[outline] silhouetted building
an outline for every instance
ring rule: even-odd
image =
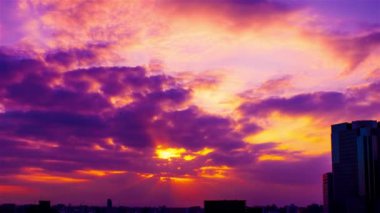
[[[246,213],[263,213],[264,210],[263,207],[249,207],[246,209]]]
[[[112,208],[112,200],[111,199],[107,199],[107,208]]]
[[[319,213],[323,212],[323,206],[316,204],[310,204],[312,205],[308,205],[305,209],[300,212],[302,213]]]
[[[324,208],[323,212],[326,213],[333,213],[332,209],[333,197],[333,177],[331,172],[329,173],[325,173],[323,176],[323,200]]]
[[[43,200],[39,201],[39,203],[38,208],[40,213],[50,213],[51,211],[50,201],[46,201]]]
[[[106,213],[112,213],[113,211],[112,204],[112,200],[111,199],[107,199],[107,204]]]
[[[333,202],[328,202],[334,213],[380,212],[379,197],[380,178],[379,149],[380,128],[377,121],[355,121],[351,123],[344,123],[332,125],[332,132],[331,136],[332,144],[332,198]],[[329,183],[329,179],[327,176],[327,182]]]
[[[205,213],[245,213],[246,206],[246,202],[242,200],[222,200],[218,201],[204,201],[204,207]]]
[[[0,213],[16,213],[16,205],[14,204],[4,204],[0,205]]]
[[[293,204],[290,205],[285,207],[286,213],[298,213],[298,207]]]

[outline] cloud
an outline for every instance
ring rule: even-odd
[[[50,63],[54,63],[59,65],[63,65],[68,67],[74,63],[76,63],[80,64],[84,62],[91,61],[95,61],[96,56],[93,51],[89,50],[73,49],[72,49],[65,51],[61,51],[52,53],[48,53],[45,58],[46,62]]]
[[[260,145],[252,145],[244,142],[244,137],[262,131],[261,127],[255,123],[247,120],[237,121],[227,116],[213,115],[206,113],[189,101],[192,97],[192,88],[200,84],[183,84],[174,77],[162,74],[151,74],[142,67],[94,67],[62,71],[54,68],[55,61],[27,57],[23,58],[8,54],[2,56],[2,62],[7,68],[0,73],[8,78],[1,86],[1,97],[4,102],[4,111],[0,115],[0,131],[2,148],[0,160],[8,165],[1,169],[3,179],[10,183],[25,184],[27,175],[35,177],[29,181],[49,180],[49,184],[56,184],[62,182],[73,184],[77,181],[94,183],[102,179],[122,175],[111,171],[120,171],[128,173],[133,180],[153,178],[157,181],[191,181],[198,180],[207,182],[211,178],[237,178],[237,174],[248,175],[256,169],[262,171],[263,155],[276,155],[286,159],[297,152],[279,150],[279,143],[267,142]],[[156,154],[159,148],[168,152],[181,149],[181,154],[171,158],[162,158]],[[89,176],[90,172],[102,172],[103,176]],[[329,96],[325,94],[318,97],[323,100],[327,100]],[[70,64],[71,60],[58,62],[63,65]],[[310,107],[305,99],[305,108]],[[27,160],[29,163],[27,167],[23,162]],[[285,110],[292,111],[291,106]],[[257,181],[262,181],[257,175]],[[71,50],[66,54],[73,54]]]
[[[289,75],[283,75],[285,76],[281,76],[273,78],[272,78],[262,83],[258,88],[252,89],[245,91],[240,94],[243,98],[264,98],[261,96],[264,96],[281,95],[287,91],[293,88],[293,80],[294,82],[293,76]]]
[[[350,73],[356,69],[359,66],[373,53],[376,48],[380,47],[380,32],[374,30],[374,31],[365,34],[352,37],[347,37],[332,39],[331,42],[332,47],[336,48],[336,54],[347,59],[349,63],[345,74]]]
[[[318,92],[314,93],[306,94],[301,94],[293,96],[289,98],[285,98],[277,97],[270,98],[251,103],[250,102],[242,104],[240,107],[241,111],[248,115],[261,114],[265,114],[277,110],[283,112],[287,114],[298,114],[317,113],[321,113],[339,109],[344,107],[345,102],[345,98],[342,93],[334,92]]]
[[[174,13],[180,17],[184,15],[193,17],[203,17],[210,21],[217,21],[224,20],[225,25],[236,29],[241,28],[247,28],[250,26],[262,27],[264,22],[273,22],[277,21],[279,17],[284,17],[299,9],[300,8],[293,7],[289,5],[278,2],[262,0],[246,0],[236,1],[226,0],[218,1],[220,0],[202,1],[176,1],[166,0],[161,3],[166,10],[163,12]]]
[[[202,151],[205,147],[225,154],[231,150],[242,148],[246,145],[242,140],[242,135],[234,130],[234,121],[229,118],[205,113],[195,106],[189,105],[191,97],[191,89],[186,89],[173,77],[161,74],[149,75],[143,67],[96,67],[83,69],[60,71],[54,69],[56,61],[23,58],[8,54],[1,57],[1,61],[6,68],[0,74],[8,79],[0,87],[4,110],[0,115],[1,127],[1,140],[7,150],[1,160],[14,159],[7,163],[10,167],[7,173],[16,174],[24,169],[22,159],[29,159],[30,167],[40,167],[48,172],[64,172],[69,174],[76,170],[89,168],[96,169],[110,169],[157,174],[164,173],[175,175],[196,174],[196,170],[211,158],[209,165],[231,164],[216,155],[207,157]],[[187,164],[183,160],[172,161],[182,166],[185,170],[178,170],[173,166],[163,166],[156,162],[155,149],[160,145],[171,147],[185,148],[188,155],[193,155],[196,159]],[[67,56],[74,53],[70,50],[53,56],[62,59],[59,55]],[[71,64],[70,60],[63,59],[58,62],[62,65]]]
[[[377,97],[379,96],[378,92],[380,83],[376,81],[357,87],[349,87],[343,92],[319,92],[299,94],[289,97],[271,97],[254,101],[247,101],[240,106],[238,110],[246,116],[264,116],[274,112],[280,112],[289,115],[293,115],[297,116],[302,115],[311,115],[317,118],[323,119],[330,122],[337,122],[337,120],[372,119],[378,115],[378,108],[380,104]]]

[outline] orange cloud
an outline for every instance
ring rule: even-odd
[[[127,171],[113,170],[102,170],[88,169],[85,169],[81,170],[77,170],[76,173],[85,175],[94,176],[102,177],[104,176],[118,174],[125,174],[126,172]]]
[[[79,183],[87,181],[87,179],[78,178],[58,175],[47,173],[44,169],[40,168],[28,167],[24,167],[22,173],[15,175],[15,178],[25,181],[49,183],[63,184],[64,183]]]

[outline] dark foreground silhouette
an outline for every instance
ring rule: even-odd
[[[118,206],[116,207],[112,205],[112,201],[108,199],[105,206],[101,207],[97,206],[88,206],[84,205],[76,206],[60,204],[55,205],[51,205],[50,201],[41,201],[37,204],[20,205],[10,204],[4,204],[0,205],[0,213],[322,213],[322,205],[313,204],[306,207],[298,207],[294,205],[290,205],[282,207],[281,208],[274,205],[266,206],[247,207],[245,201],[241,200],[231,200],[209,201],[205,201],[203,208],[199,206],[184,208],[175,208],[162,206],[160,207],[130,207]]]

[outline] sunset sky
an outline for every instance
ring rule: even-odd
[[[248,205],[322,203],[322,174],[331,170],[330,139],[330,124],[341,122],[368,119],[380,119],[380,0],[200,0],[0,0],[0,203],[34,203],[41,199],[48,199],[55,203],[89,204],[104,205],[107,198],[112,198],[115,205],[150,206],[154,205],[183,206],[202,205],[204,199],[246,199]]]

